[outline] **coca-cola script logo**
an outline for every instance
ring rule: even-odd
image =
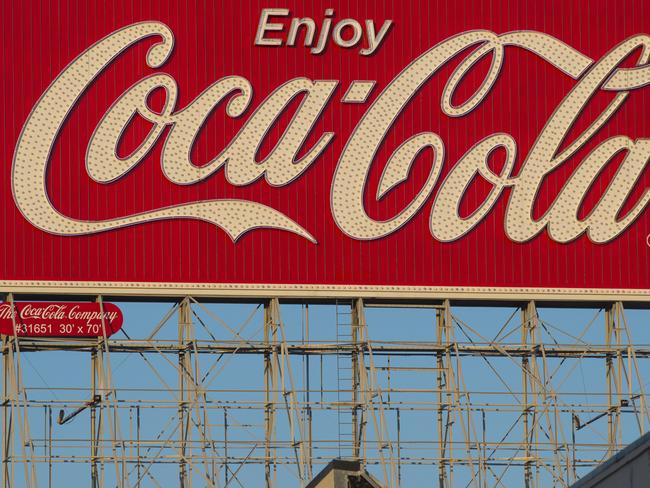
[[[586,232],[593,242],[604,243],[616,238],[640,215],[650,200],[650,191],[646,191],[624,216],[619,215],[650,157],[650,139],[631,139],[624,134],[604,140],[579,164],[543,217],[532,218],[537,193],[545,176],[576,154],[621,107],[630,93],[650,84],[650,35],[635,35],[614,47],[600,59],[595,61],[550,35],[533,31],[517,31],[501,34],[476,30],[461,33],[432,47],[404,68],[384,89],[357,124],[339,158],[331,187],[331,211],[340,230],[353,239],[368,240],[390,235],[409,221],[431,196],[445,162],[445,142],[437,133],[423,132],[406,139],[390,157],[379,182],[376,200],[407,179],[414,158],[427,147],[436,154],[428,178],[412,201],[395,216],[383,221],[372,219],[363,207],[367,178],[379,146],[400,112],[408,105],[420,87],[461,52],[471,50],[449,77],[441,101],[442,112],[449,117],[465,117],[482,102],[497,81],[509,48],[526,49],[577,80],[549,118],[515,177],[512,172],[517,156],[517,142],[509,134],[497,133],[476,142],[454,166],[437,192],[430,216],[430,234],[439,241],[456,241],[480,223],[506,188],[511,188],[504,226],[509,239],[523,243],[546,229],[553,240],[566,243]],[[189,156],[196,136],[213,108],[224,101],[229,118],[245,115],[254,91],[247,78],[230,75],[215,82],[185,108],[176,108],[177,82],[171,75],[159,73],[140,80],[124,92],[100,120],[87,148],[86,171],[95,182],[108,183],[122,177],[142,161],[169,125],[160,164],[167,179],[179,185],[192,185],[223,169],[230,185],[248,185],[262,175],[271,186],[289,185],[325,152],[335,133],[326,132],[297,160],[297,155],[338,84],[335,80],[290,79],[268,96],[226,148],[206,165],[194,166]],[[50,151],[65,120],[89,85],[121,52],[148,37],[156,36],[162,39],[149,50],[146,61],[151,68],[162,68],[172,52],[174,40],[171,30],[159,21],[134,24],[116,31],[89,48],[64,69],[38,101],[25,124],[15,150],[12,183],[14,199],[22,214],[37,228],[58,235],[85,235],[161,219],[198,219],[213,223],[234,239],[255,228],[278,228],[317,242],[307,229],[273,208],[253,201],[222,199],[199,201],[102,221],[77,220],[61,214],[49,201],[45,181]],[[578,219],[579,206],[605,164],[623,151],[625,158],[592,212],[583,219]],[[256,160],[257,148],[276,119],[296,97],[302,97],[300,106],[275,147],[262,162]],[[115,152],[124,128],[136,113],[154,125],[135,152],[120,159]],[[577,118],[600,89],[616,93],[612,101],[574,141],[564,141]],[[461,103],[451,103],[459,83],[485,56],[491,56],[491,66],[478,90]],[[491,183],[491,192],[471,215],[462,217],[458,210],[464,191],[477,176]],[[342,99],[346,102],[364,102],[376,85],[371,81],[354,81]],[[148,95],[161,87],[166,95],[163,111],[156,113],[148,107]],[[488,158],[496,149],[505,150],[506,160],[499,174],[489,169]],[[634,67],[622,68],[621,63],[636,50],[641,50]]]

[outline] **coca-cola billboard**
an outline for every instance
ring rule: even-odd
[[[442,297],[650,298],[650,211],[650,63],[649,4],[643,0],[618,2],[396,1],[380,2],[208,2],[199,6],[165,1],[2,4],[3,108],[2,215],[4,251],[0,265],[0,283],[5,291],[39,291],[150,294]]]

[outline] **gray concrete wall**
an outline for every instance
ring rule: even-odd
[[[571,488],[650,488],[650,433],[648,433],[618,453],[574,484]]]

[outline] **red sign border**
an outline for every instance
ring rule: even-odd
[[[133,297],[181,297],[185,296],[242,298],[242,299],[275,297],[282,298],[305,299],[372,298],[384,300],[421,300],[444,299],[479,301],[497,301],[532,300],[572,302],[625,301],[650,302],[650,289],[563,288],[557,287],[540,288],[530,287],[478,287],[432,286],[366,285],[280,284],[218,283],[130,282],[15,281],[0,281],[0,287],[4,293],[50,295],[103,295]]]

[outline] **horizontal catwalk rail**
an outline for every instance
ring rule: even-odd
[[[540,345],[530,347],[508,344],[499,345],[497,350],[494,344],[454,343],[452,345],[455,353],[462,356],[502,356],[506,355],[520,357],[543,353],[548,358],[569,358],[579,356],[586,358],[604,358],[614,353],[626,357],[634,355],[638,358],[650,358],[650,348],[644,348],[592,346],[576,347],[569,345],[554,344]],[[424,343],[419,344],[395,342],[369,341],[359,346],[352,343],[310,344],[286,344],[287,354],[306,355],[349,354],[354,351],[367,351],[372,350],[375,355],[409,356],[414,355],[430,356],[444,351],[449,347]],[[216,353],[231,354],[261,354],[272,352],[275,347],[261,342],[252,341],[243,345],[234,341],[217,343],[208,341],[196,341],[192,346],[193,353],[202,354],[212,354]],[[53,339],[23,339],[21,341],[21,352],[44,351],[66,351],[89,352],[94,346],[83,340],[70,341]],[[111,351],[118,353],[160,353],[177,354],[184,349],[176,344],[159,341],[154,345],[145,341],[130,341],[108,340]]]

